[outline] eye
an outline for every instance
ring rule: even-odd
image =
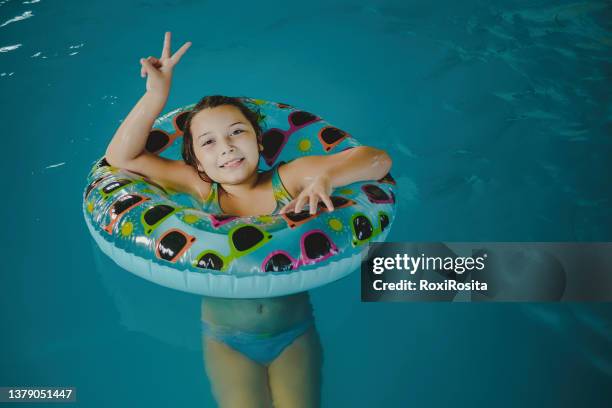
[[[213,141],[214,140],[210,139],[208,140],[203,144],[201,145],[204,146],[213,142]]]
[[[237,129],[233,132],[231,133],[234,134],[237,132],[241,132],[241,133],[245,131],[241,129]]]

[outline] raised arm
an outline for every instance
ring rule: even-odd
[[[195,171],[192,167],[187,165],[181,160],[169,160],[150,153],[145,150],[147,139],[155,120],[161,113],[167,101],[171,85],[174,66],[178,63],[192,43],[186,42],[175,54],[171,56],[171,35],[168,31],[165,35],[162,53],[159,59],[151,56],[146,59],[141,59],[141,77],[147,77],[145,93],[136,104],[118,128],[107,148],[105,156],[109,164],[142,174],[167,187],[188,191],[195,180],[199,180]]]

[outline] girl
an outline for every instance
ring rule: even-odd
[[[183,138],[182,160],[169,160],[147,152],[145,146],[154,121],[161,113],[169,94],[173,69],[192,43],[187,42],[172,56],[170,47],[171,35],[166,32],[161,57],[141,59],[141,77],[147,77],[146,92],[122,123],[107,148],[106,157],[109,164],[142,174],[165,187],[186,192],[201,200],[205,211],[244,216],[270,214],[289,211],[299,212],[307,205],[311,214],[315,213],[319,199],[333,212],[330,195],[334,188],[358,181],[380,179],[390,171],[391,159],[383,150],[361,146],[325,156],[309,156],[278,164],[266,172],[258,172],[259,155],[262,150],[261,132],[256,115],[237,99],[218,95],[203,98],[190,113],[186,121]],[[221,407],[269,407],[273,401],[275,408],[320,407],[322,351],[319,337],[314,324],[313,313],[308,292],[280,297],[261,299],[232,299],[204,297],[201,306],[205,368],[211,382],[214,395]]]

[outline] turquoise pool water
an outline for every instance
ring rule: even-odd
[[[0,1],[0,86],[5,157],[2,244],[0,386],[72,385],[78,388],[79,406],[215,406],[203,367],[199,328],[199,298],[153,285],[120,269],[92,244],[81,214],[81,195],[91,162],[101,155],[115,130],[145,89],[137,60],[160,53],[164,30],[173,31],[175,46],[189,40],[194,43],[177,68],[167,110],[190,103],[207,94],[243,95],[286,102],[318,114],[368,144],[388,150],[394,160],[392,173],[399,185],[399,211],[389,241],[611,241],[612,233],[610,170],[612,122],[612,8],[609,2],[470,2],[382,1],[311,2],[287,7],[286,2],[112,1],[99,2],[5,1]],[[612,304],[360,304],[359,276],[355,275],[311,292],[325,355],[323,395],[324,407],[477,407],[608,406],[612,369]]]

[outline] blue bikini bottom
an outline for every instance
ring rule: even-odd
[[[308,319],[288,330],[274,335],[263,333],[259,333],[245,332],[201,321],[203,334],[223,343],[236,350],[254,361],[264,365],[271,363],[278,355],[298,337],[306,332],[314,323],[314,317],[310,316]]]

